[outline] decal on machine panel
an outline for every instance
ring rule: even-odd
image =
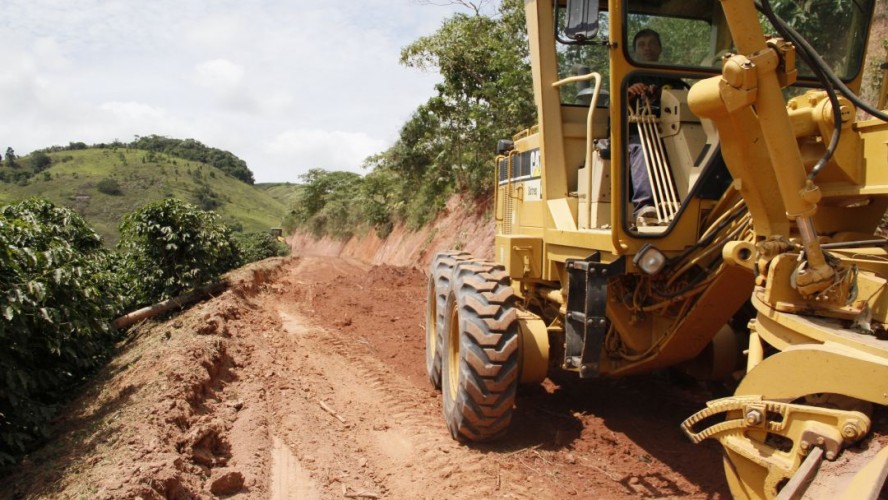
[[[541,182],[541,178],[536,179],[527,181],[524,184],[524,193],[523,197],[524,201],[542,201]]]

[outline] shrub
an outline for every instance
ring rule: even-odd
[[[110,353],[117,336],[108,324],[120,309],[119,296],[107,271],[108,253],[102,249],[100,237],[74,212],[41,199],[32,199],[0,209],[0,341],[3,347],[0,351],[0,464],[8,462],[46,434],[47,424],[72,387],[79,383],[86,374],[102,365]]]
[[[50,156],[43,152],[39,151],[30,154],[30,159],[32,168],[35,173],[38,173],[47,169],[51,166],[52,160]]]
[[[237,266],[240,259],[229,228],[221,222],[217,214],[203,211],[192,205],[175,199],[168,199],[148,205],[126,216],[120,227],[121,239],[117,246],[122,258],[121,271],[132,286],[127,297],[127,307],[143,306],[172,297],[218,279],[221,274]]]
[[[105,178],[97,183],[97,190],[102,193],[113,196],[119,196],[123,194],[123,192],[119,183],[116,179],[110,178]]]
[[[236,235],[235,240],[241,259],[241,265],[272,257],[289,255],[290,251],[289,247],[283,242],[279,241],[276,237],[268,233],[256,232],[258,233],[241,233]]]
[[[219,207],[222,203],[217,193],[216,193],[206,185],[199,186],[195,192],[195,197],[197,205],[204,210],[212,210]]]

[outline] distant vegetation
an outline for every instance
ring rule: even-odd
[[[129,143],[117,142],[96,144],[89,146],[82,142],[70,142],[68,146],[53,146],[31,153],[28,166],[31,173],[37,173],[50,165],[51,160],[46,154],[68,151],[79,151],[89,149],[136,149],[154,153],[162,153],[168,156],[203,163],[214,167],[225,173],[250,185],[254,184],[254,177],[244,160],[227,151],[209,147],[193,139],[177,139],[156,135],[143,137],[136,136],[135,140]],[[147,160],[153,160],[154,156],[148,156]],[[10,147],[7,151],[7,159],[11,150]]]
[[[120,143],[91,146],[75,142],[63,147],[51,147],[20,158],[10,147],[0,163],[0,203],[8,203],[34,196],[42,196],[59,205],[72,208],[85,218],[110,247],[119,239],[118,227],[122,215],[149,203],[169,198],[175,198],[190,202],[202,209],[217,211],[227,225],[237,232],[264,232],[273,227],[280,227],[288,206],[228,173],[202,161],[184,159],[168,153],[136,148]],[[153,136],[135,141],[143,145],[162,144],[180,144],[180,153],[184,146],[200,144],[195,141],[177,141]],[[195,151],[220,151],[209,148],[203,149],[195,147]]]
[[[254,184],[253,174],[248,168],[246,162],[229,152],[206,146],[193,139],[180,140],[154,135],[144,137],[139,137],[127,145],[129,148],[145,150],[157,153],[161,153],[180,158],[204,163],[212,166],[248,184]]]

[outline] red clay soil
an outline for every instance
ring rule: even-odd
[[[665,375],[558,385],[550,382],[519,391],[511,430],[501,442],[471,447],[454,442],[444,426],[439,393],[431,388],[424,373],[424,317],[426,278],[419,270],[326,257],[305,257],[268,261],[236,273],[241,285],[164,322],[147,322],[132,330],[115,359],[58,420],[50,441],[1,483],[2,498],[395,498],[727,498],[719,448],[715,443],[693,446],[682,435],[678,424],[713,396],[699,387],[674,385]]]

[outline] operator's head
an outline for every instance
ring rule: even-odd
[[[660,37],[656,31],[649,29],[644,29],[635,34],[633,41],[633,45],[635,56],[639,61],[648,62],[654,62],[658,61],[662,51],[662,47]]]

